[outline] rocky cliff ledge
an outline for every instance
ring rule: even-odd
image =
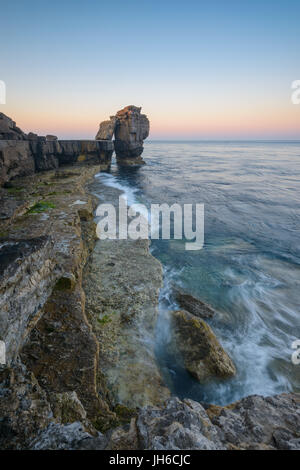
[[[96,240],[94,210],[99,200],[92,195],[96,192],[102,202],[116,202],[120,192],[113,188],[93,188],[93,177],[99,170],[98,146],[87,142],[79,146],[73,141],[58,141],[53,135],[42,138],[30,134],[26,136],[10,120],[3,140],[11,165],[4,175],[5,186],[0,188],[0,340],[6,343],[6,364],[0,365],[0,449],[168,449],[230,449],[300,449],[300,395],[284,394],[273,397],[250,396],[224,408],[171,397],[163,381],[154,353],[154,326],[156,321],[158,294],[162,280],[161,265],[150,254],[147,240]],[[186,368],[200,379],[199,370],[205,365],[215,374],[215,364],[223,375],[234,373],[234,366],[200,319],[212,315],[212,310],[190,297],[180,293],[181,307],[193,312],[194,316],[183,311],[173,313],[174,339],[184,358]],[[217,349],[218,359],[207,349],[207,345]],[[191,364],[188,347],[196,355]],[[188,333],[191,326],[195,329],[193,334]],[[207,336],[206,345],[200,343]],[[188,334],[189,340],[182,346]]]
[[[0,226],[0,339],[5,341],[7,348],[7,364],[0,366],[0,447],[6,449],[273,449],[300,449],[300,396],[293,393],[267,398],[252,396],[226,407],[205,406],[193,401],[168,398],[169,392],[163,384],[153,353],[153,326],[155,322],[158,290],[161,284],[161,266],[149,253],[146,242],[98,241],[96,245],[93,209],[97,201],[91,196],[95,188],[86,185],[98,170],[98,165],[84,166],[76,164],[71,168],[67,167],[17,179],[7,188],[0,188],[1,219]],[[116,190],[103,187],[99,198],[112,202],[117,195]],[[135,266],[143,266],[141,274]]]
[[[18,177],[31,175],[37,172],[48,170],[55,169],[63,165],[78,163],[98,163],[102,169],[108,168],[111,164],[111,160],[114,149],[113,142],[105,140],[90,141],[78,140],[59,140],[54,136],[39,136],[33,133],[25,134],[22,130],[18,128],[13,120],[1,113],[0,114],[0,186]]]

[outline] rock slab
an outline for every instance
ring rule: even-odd
[[[199,381],[203,383],[214,377],[225,379],[233,376],[236,372],[235,366],[230,358],[217,339],[211,328],[204,320],[193,315],[183,310],[171,312],[171,324],[173,335],[173,346],[175,350],[179,350],[183,360],[184,366],[189,373]]]

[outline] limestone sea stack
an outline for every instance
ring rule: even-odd
[[[99,130],[96,136],[96,140],[112,140],[115,130],[116,117],[111,115],[110,120],[104,121],[100,123]]]
[[[147,116],[141,113],[141,108],[134,106],[128,106],[117,113],[116,117],[115,140],[115,150],[118,163],[123,164],[128,164],[145,163],[141,157],[143,150],[143,141],[148,137],[150,125]]]
[[[117,161],[120,165],[134,165],[146,163],[142,159],[141,155],[143,151],[143,142],[149,135],[150,124],[146,115],[141,113],[141,107],[130,105],[117,112],[116,116],[112,116],[109,121],[105,121],[100,124],[99,130],[96,136],[96,140],[111,140],[115,135],[115,139],[114,143]]]

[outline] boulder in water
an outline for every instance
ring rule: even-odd
[[[174,287],[173,291],[175,299],[181,308],[189,312],[198,317],[206,319],[207,318],[212,318],[215,314],[215,312],[210,306],[199,299],[184,291]]]
[[[232,361],[219,342],[209,325],[202,319],[195,316],[184,310],[178,310],[171,313],[171,321],[173,337],[173,342],[172,346],[181,353],[184,365],[187,371],[199,381],[203,383],[215,377],[220,378],[228,378],[234,376],[236,372],[236,368]]]

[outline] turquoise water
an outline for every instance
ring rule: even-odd
[[[226,404],[250,394],[271,395],[291,390],[300,391],[300,366],[293,365],[291,358],[293,341],[300,338],[300,245],[299,241],[300,219],[300,142],[147,142],[143,156],[148,165],[137,168],[118,168],[114,164],[109,175],[100,176],[103,182],[122,188],[127,194],[130,202],[138,201],[146,203],[203,203],[205,207],[205,244],[201,251],[185,251],[185,240],[152,240],[151,251],[163,264],[165,272],[165,284],[161,294],[160,313],[157,331],[157,356],[164,374],[174,393],[180,396],[220,404]],[[199,384],[180,368],[175,359],[167,355],[165,344],[169,341],[168,310],[176,308],[171,292],[172,282],[181,285],[185,290],[207,302],[216,309],[217,314],[210,323],[220,341],[233,359],[237,367],[237,377],[225,382],[214,382],[204,386]]]

